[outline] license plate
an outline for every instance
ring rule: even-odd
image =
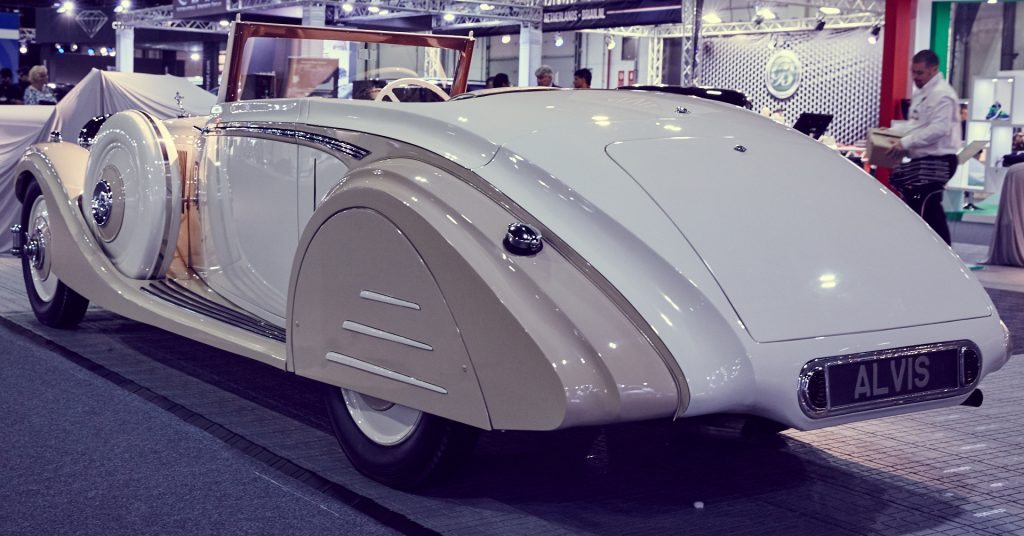
[[[884,358],[857,360],[845,363],[830,363],[827,368],[829,406],[833,408],[919,395],[930,392],[960,388],[960,361],[958,348],[948,348],[911,355],[900,355]]]

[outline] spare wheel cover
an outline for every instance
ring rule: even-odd
[[[88,161],[83,192],[83,213],[93,234],[107,255],[122,274],[133,279],[155,279],[164,276],[173,258],[180,224],[182,177],[178,166],[176,149],[169,133],[162,123],[146,112],[131,110],[115,114],[106,121],[94,139]]]

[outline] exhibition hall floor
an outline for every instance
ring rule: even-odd
[[[808,432],[789,431],[774,439],[755,442],[662,426],[611,428],[595,434],[486,433],[464,469],[448,483],[414,494],[393,491],[361,476],[348,463],[330,432],[317,384],[93,307],[78,330],[62,331],[42,327],[29,311],[17,259],[0,259],[1,402],[5,409],[0,418],[0,534],[175,534],[274,533],[615,534],[1024,534],[1024,359],[1016,358],[982,384],[986,403],[980,408],[959,407]],[[1024,351],[1024,269],[986,268],[977,272],[1018,342],[1016,352]],[[971,263],[982,247],[958,243],[955,249]]]

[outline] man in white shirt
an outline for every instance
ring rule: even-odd
[[[932,50],[922,50],[913,56],[911,70],[912,78],[918,90],[913,94],[908,123],[889,130],[902,135],[901,139],[890,148],[890,153],[909,156],[911,160],[897,168],[892,177],[892,182],[903,194],[905,200],[947,243],[951,243],[949,232],[941,202],[945,184],[957,169],[957,154],[961,145],[959,107],[959,100],[955,91],[938,72],[938,58]]]

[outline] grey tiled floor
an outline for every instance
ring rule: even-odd
[[[449,483],[416,495],[392,491],[362,477],[348,464],[330,434],[316,384],[97,309],[77,331],[56,331],[41,327],[27,310],[17,265],[12,259],[0,261],[0,311],[1,315],[212,420],[287,459],[437,531],[450,534],[931,534],[1024,534],[1024,360],[1017,358],[983,384],[986,400],[982,408],[959,407],[808,432],[786,432],[775,441],[750,443],[699,436],[668,427],[623,427],[603,430],[586,447],[576,437],[564,434],[486,433],[468,465]],[[1024,345],[1024,294],[998,289],[989,292],[1019,342]]]

